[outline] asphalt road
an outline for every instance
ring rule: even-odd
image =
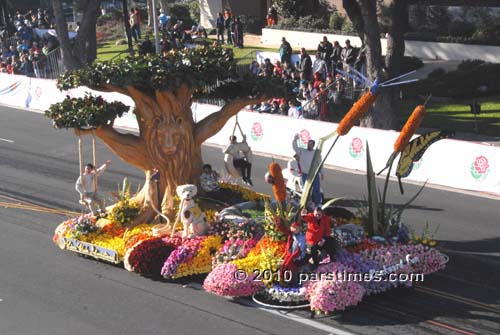
[[[339,314],[311,321],[307,311],[295,311],[293,315],[282,313],[272,313],[250,306],[248,301],[232,301],[203,292],[198,286],[150,280],[116,267],[81,257],[58,249],[51,240],[55,228],[65,217],[56,215],[0,207],[0,335],[111,334],[315,334],[341,333],[330,327],[337,327],[349,332],[363,334],[498,334],[500,330],[500,235],[499,200],[436,189],[428,187],[404,214],[404,219],[419,233],[428,221],[432,230],[439,228],[436,234],[441,247],[451,258],[446,270],[426,278],[423,284],[412,290],[398,290],[366,299],[361,305]],[[72,132],[52,129],[50,120],[38,114],[0,106],[0,196],[8,196],[49,207],[78,210],[78,195],[74,189],[74,183],[78,175],[78,160],[77,141]],[[343,197],[344,204],[351,205],[353,200],[364,200],[366,185],[365,176],[327,169],[323,187],[328,196]],[[113,165],[99,180],[100,193],[107,194],[116,189],[125,176],[130,180],[134,189],[143,182],[141,172],[121,162],[99,142],[97,160],[113,159]],[[261,180],[271,158],[258,156],[255,160],[253,180],[258,191],[270,192],[270,187]],[[406,197],[400,197],[396,183],[391,183],[388,202],[398,205],[417,191],[418,186],[406,184]],[[222,155],[219,148],[204,147],[204,158],[217,169],[222,170]],[[85,139],[84,159],[89,162],[92,156],[90,139]]]

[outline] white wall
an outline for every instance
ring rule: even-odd
[[[491,146],[470,142],[446,139],[433,144],[426,152],[421,160],[417,163],[407,179],[422,182],[426,180],[433,184],[500,195],[500,147]],[[246,111],[238,113],[238,120],[244,133],[247,134],[248,142],[254,151],[285,157],[292,157],[292,141],[295,134],[300,134],[299,144],[304,145],[310,139],[317,139],[334,131],[338,124]],[[133,102],[129,97],[116,93],[106,93],[94,92],[84,87],[61,92],[56,88],[55,81],[30,78],[23,76],[0,74],[0,103],[40,111],[44,111],[52,104],[63,100],[67,94],[72,97],[81,97],[88,91],[102,96],[107,100],[117,100],[133,107]],[[369,143],[374,168],[377,172],[382,169],[393,150],[393,144],[400,133],[393,131],[355,127],[346,135],[341,137],[326,162],[327,164],[353,170],[365,171],[366,167],[366,143]],[[208,139],[206,143],[225,145],[234,128],[235,116],[226,123],[220,132]],[[217,106],[202,104],[192,104],[193,118],[198,121],[219,110]],[[138,129],[135,114],[129,113],[114,122],[119,127]],[[325,144],[332,144],[332,139]]]
[[[413,56],[424,59],[456,60],[471,59],[481,59],[485,61],[496,63],[500,63],[500,46],[469,45],[452,43],[429,42],[415,41],[405,41],[405,55],[409,56]],[[262,42],[264,45],[279,46],[281,43],[281,38],[284,36],[294,49],[304,47],[308,49],[315,49],[325,34],[331,42],[338,41],[343,47],[345,44],[345,40],[350,39],[352,46],[361,47],[361,41],[359,37],[342,35],[303,32],[272,29],[262,29]],[[382,53],[385,54],[388,40],[381,38]]]
[[[222,4],[221,0],[200,0],[200,22],[203,27],[210,29],[215,27],[218,12],[222,12]]]

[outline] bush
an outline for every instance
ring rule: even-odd
[[[243,24],[243,30],[246,32],[254,34],[261,34],[262,32],[262,23],[259,17],[255,16],[240,15],[240,18]]]
[[[479,66],[481,66],[486,63],[485,61],[477,59],[472,59],[474,60],[467,59],[469,60],[464,60],[457,66],[457,70],[462,71],[476,70]]]
[[[436,79],[445,75],[446,74],[446,70],[443,68],[438,68],[429,73],[427,78],[430,79]]]
[[[274,4],[276,7],[279,14],[286,18],[295,17],[295,18],[299,17],[302,11],[302,0],[274,0]]]
[[[410,72],[414,70],[416,70],[420,68],[424,65],[422,60],[416,57],[411,56],[404,56],[401,63],[401,73],[405,73]]]
[[[467,22],[454,21],[449,24],[448,29],[448,35],[452,37],[472,37],[476,29],[475,25],[471,23]]]
[[[419,81],[409,88],[409,92],[416,94],[426,94],[431,93],[435,96],[439,97],[464,98],[471,98],[496,95],[500,94],[500,82],[497,80],[500,75],[500,64],[495,64],[487,63],[476,65],[474,61],[469,61],[462,66],[463,70],[458,70],[445,73],[442,69],[439,72],[436,70],[431,73],[427,79]]]
[[[329,28],[335,30],[342,30],[343,26],[346,21],[346,17],[336,11],[335,11],[330,15],[329,22]]]
[[[182,22],[182,28],[185,29],[191,29],[194,23],[194,21],[191,17],[190,10],[189,6],[184,4],[169,4],[168,14],[171,16],[172,24],[176,24],[177,23]]]

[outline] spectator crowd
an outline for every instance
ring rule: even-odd
[[[309,55],[305,48],[300,49],[300,59],[293,64],[292,59],[293,50],[289,42],[283,36],[279,51],[279,58],[272,62],[268,57],[261,63],[255,60],[251,64],[249,70],[254,76],[277,77],[292,85],[298,98],[289,100],[275,98],[250,107],[253,110],[265,113],[286,115],[297,118],[316,119],[323,121],[335,121],[340,118],[345,109],[343,105],[350,103],[356,83],[342,75],[339,71],[351,72],[352,67],[363,73],[364,69],[364,50],[355,49],[347,39],[343,48],[336,40],[332,44],[325,35],[318,45],[314,59]]]
[[[38,10],[30,10],[26,13],[22,14],[17,10],[10,23],[15,27],[15,32],[10,33],[6,28],[0,36],[0,73],[17,74],[33,77],[44,77],[47,69],[47,56],[49,52],[58,47],[59,44],[56,37],[46,32],[41,36],[34,33],[34,28],[45,29],[51,29],[54,25],[54,18],[49,11],[38,8]]]

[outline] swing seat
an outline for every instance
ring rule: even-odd
[[[240,170],[236,169],[234,166],[234,158],[232,154],[226,153],[224,156],[224,162],[227,173],[231,175],[232,177],[237,178],[242,178],[242,176]],[[253,159],[253,155],[251,149],[246,142],[242,142],[242,149],[245,153],[246,160],[250,163],[252,163]]]
[[[233,155],[229,154],[225,154],[224,156],[224,160],[225,168],[228,174],[235,178],[241,179],[243,177],[242,176],[239,170],[234,167],[233,159],[234,159]]]

